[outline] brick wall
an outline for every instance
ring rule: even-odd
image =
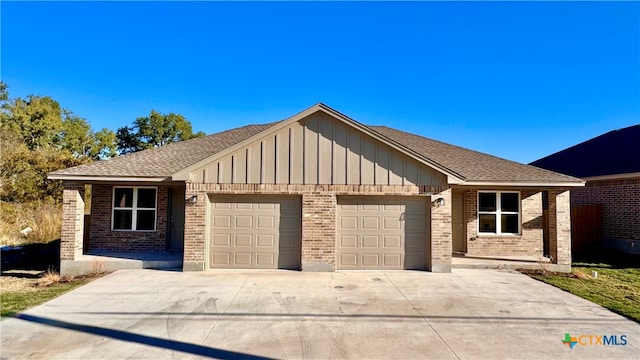
[[[521,201],[521,221],[522,227],[520,235],[505,235],[495,236],[479,234],[478,229],[478,216],[477,209],[478,189],[464,191],[467,244],[467,254],[481,256],[543,256],[543,225],[542,195],[540,191],[534,190],[528,190],[520,191]],[[503,191],[516,191],[516,189]]]
[[[73,260],[82,255],[83,251],[84,200],[84,184],[72,182],[64,182],[63,197],[63,217],[61,237],[61,247],[60,254],[61,260]]]
[[[550,254],[553,263],[570,266],[571,262],[571,230],[570,207],[570,196],[569,191],[563,190],[553,190],[549,192],[549,244]]]
[[[380,185],[293,185],[186,183],[186,198],[198,195],[198,202],[194,205],[187,205],[185,217],[185,241],[184,270],[205,270],[208,235],[206,231],[208,194],[275,194],[298,195],[302,196],[302,270],[321,271],[331,271],[335,270],[336,224],[336,207],[338,195],[403,195],[414,196],[430,192],[442,192],[447,198],[446,204],[450,204],[450,191],[444,186],[408,186],[394,185],[390,186]],[[451,240],[450,219],[442,218],[447,222],[440,226],[442,231],[438,233],[438,251],[436,255],[437,263],[450,269],[451,259]]]
[[[452,238],[452,222],[451,216],[452,212],[451,188],[432,195],[431,200],[433,201],[439,198],[444,198],[444,206],[431,206],[431,244],[430,253],[431,263],[429,267],[432,272],[451,272]]]
[[[112,231],[112,213],[113,185],[97,184],[92,184],[91,222],[90,235],[90,247],[91,251],[118,251],[123,252],[166,251],[167,247],[166,241],[169,187],[165,186],[157,186],[156,231],[150,232],[128,231]]]
[[[611,181],[588,181],[585,186],[571,190],[571,206],[577,206],[595,204],[603,204],[603,236],[608,239],[640,240],[640,178],[638,179],[631,179]]]
[[[335,192],[308,192],[302,194],[302,268],[306,270],[320,270],[331,271],[335,270],[336,248],[336,214],[337,198]]]

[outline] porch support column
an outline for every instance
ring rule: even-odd
[[[548,197],[549,201],[549,251],[552,258],[552,263],[557,264],[556,270],[569,272],[571,265],[571,230],[570,207],[570,192],[567,190],[551,190]]]
[[[208,198],[205,189],[196,183],[187,182],[185,194],[185,221],[184,242],[183,271],[201,271],[205,270],[206,238],[206,230],[208,222],[207,215],[207,208]],[[193,204],[191,200],[196,195],[197,201]]]
[[[451,272],[452,252],[452,205],[451,188],[431,196],[431,233],[430,256],[430,265],[429,267],[432,272],[440,272],[447,273]],[[444,204],[440,206],[437,205],[437,199],[444,199]]]
[[[63,182],[63,208],[60,255],[61,263],[60,271],[63,275],[69,273],[69,262],[78,259],[83,253],[84,219],[84,184],[76,182]]]

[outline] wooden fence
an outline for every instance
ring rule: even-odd
[[[594,205],[577,206],[571,207],[571,223],[572,245],[572,253],[576,253],[587,248],[600,246],[603,237],[602,204],[592,204]]]

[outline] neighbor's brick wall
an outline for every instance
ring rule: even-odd
[[[481,256],[543,256],[543,223],[542,192],[535,190],[520,191],[521,201],[521,234],[516,236],[510,235],[495,236],[479,234],[478,229],[478,218],[477,207],[478,189],[465,190],[465,213],[467,241],[467,254]],[[501,191],[518,191],[505,189]]]
[[[393,185],[389,186],[379,185],[315,185],[223,184],[195,183],[187,182],[186,187],[186,199],[196,194],[198,198],[197,205],[186,205],[185,224],[185,241],[184,270],[204,270],[208,235],[206,231],[208,194],[276,194],[297,195],[301,196],[302,206],[302,267],[308,269],[329,270],[335,268],[336,226],[336,204],[338,195],[401,195],[414,196],[430,192],[440,192],[446,190],[445,186],[409,186]],[[438,258],[439,262],[451,264],[451,232],[449,223],[448,247],[444,244]],[[450,191],[447,203],[450,204]]]
[[[165,186],[157,186],[157,201],[156,224],[156,231],[150,232],[124,231],[112,231],[112,209],[113,187],[117,185],[92,184],[92,192],[90,240],[90,245],[91,251],[115,251],[126,252],[149,251],[166,251],[167,246],[166,241],[169,187]]]
[[[84,184],[73,182],[63,182],[63,213],[61,239],[61,247],[60,254],[61,260],[73,260],[83,254],[84,214],[84,193],[85,189]]]
[[[640,178],[636,179],[631,179],[611,181],[588,181],[584,187],[575,188],[571,190],[571,206],[577,206],[596,204],[603,204],[603,237],[610,239],[615,239],[636,240],[640,239]]]

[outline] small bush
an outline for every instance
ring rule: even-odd
[[[50,269],[44,274],[42,276],[38,282],[37,281],[36,286],[41,287],[48,286],[60,283],[61,281],[61,276],[56,272]]]

